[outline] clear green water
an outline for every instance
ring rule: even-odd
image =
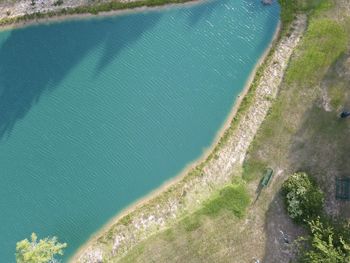
[[[92,234],[121,210],[179,173],[187,164],[200,156],[205,148],[210,146],[215,136],[225,119],[255,64],[271,40],[279,19],[279,6],[262,7],[259,0],[213,0],[200,5],[179,7],[106,18],[74,21],[29,27],[0,33],[0,262],[14,262],[15,242],[28,236],[33,230],[41,236],[56,235],[69,244],[65,260]]]

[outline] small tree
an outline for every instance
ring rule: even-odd
[[[49,237],[42,239],[38,241],[37,235],[33,232],[31,236],[31,242],[27,239],[17,242],[16,249],[16,263],[50,263],[55,262],[55,255],[63,255],[63,250],[68,245],[65,243],[59,243],[56,237],[49,238]]]
[[[316,184],[312,178],[305,173],[295,173],[287,179],[284,183],[282,187],[282,191],[284,195],[288,213],[291,218],[296,222],[300,223],[307,219],[311,219],[317,217],[320,213],[323,207],[324,197],[323,193]]]
[[[320,217],[314,220],[308,221],[308,225],[310,229],[310,248],[303,253],[301,258],[301,262],[310,263],[341,263],[350,262],[350,244],[338,233],[343,233],[347,231],[335,231],[333,227],[326,223],[321,222]]]

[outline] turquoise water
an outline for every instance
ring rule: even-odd
[[[216,0],[197,5],[172,8],[98,19],[65,22],[29,27],[0,33],[0,262],[14,262],[15,243],[36,231],[40,236],[55,235],[69,244],[65,259],[69,256],[96,231],[121,210],[176,175],[190,162],[201,156],[205,148],[209,147],[225,119],[255,64],[270,42],[279,20],[279,6],[263,7],[258,0]]]

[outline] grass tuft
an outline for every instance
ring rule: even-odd
[[[186,216],[180,222],[185,230],[189,232],[193,231],[197,229],[201,226],[202,222],[202,218],[206,216],[213,217],[217,217],[220,213],[225,211],[231,213],[236,217],[240,219],[245,216],[246,209],[250,203],[250,197],[244,181],[242,180],[237,180],[231,184],[226,186],[216,193],[208,201],[204,203],[202,207],[194,213]]]
[[[247,206],[250,204],[250,197],[247,191],[246,187],[244,183],[236,183],[238,184],[233,184],[225,187],[221,190],[219,192],[217,196],[205,203],[203,207],[200,212],[204,215],[211,216],[217,216],[221,210],[226,210],[232,213],[237,217],[240,218],[244,217]]]

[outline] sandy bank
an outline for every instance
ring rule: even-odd
[[[234,173],[240,170],[249,146],[261,124],[265,118],[281,83],[288,62],[306,27],[306,17],[300,15],[292,25],[289,34],[280,39],[277,43],[273,44],[273,52],[268,57],[263,67],[263,71],[258,80],[255,80],[256,87],[251,95],[251,102],[238,121],[232,121],[235,117],[239,106],[252,83],[256,71],[254,71],[246,87],[214,144],[196,164],[189,167],[178,177],[165,185],[112,220],[84,246],[80,250],[71,260],[71,262],[89,262],[89,263],[115,260],[121,257],[129,250],[141,241],[158,231],[165,228],[173,223],[188,211],[195,209],[215,191],[231,181]],[[260,62],[266,59],[267,51]],[[229,127],[232,122],[233,126]]]

